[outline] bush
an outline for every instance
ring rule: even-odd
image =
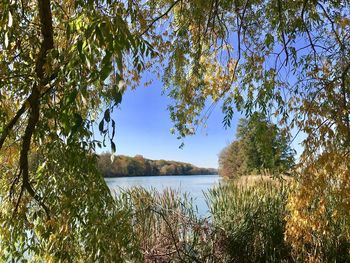
[[[287,205],[289,211],[289,215],[287,219],[286,238],[293,248],[293,253],[294,257],[303,262],[350,262],[350,186],[349,182],[350,174],[350,158],[337,152],[323,152],[317,160],[311,164],[305,166],[301,171],[300,178],[295,182],[292,193],[290,194]]]

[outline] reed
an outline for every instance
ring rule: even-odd
[[[137,238],[140,250],[143,255],[144,262],[258,262],[276,262],[291,261],[289,245],[284,241],[285,221],[286,212],[285,207],[288,191],[285,183],[273,183],[268,180],[255,185],[238,185],[234,182],[228,182],[210,190],[204,194],[209,208],[210,216],[206,218],[200,218],[190,196],[170,189],[160,192],[153,189],[149,190],[139,187],[121,191],[116,197],[117,205],[129,215],[133,229],[133,235]]]
[[[144,258],[144,262],[225,262],[219,258],[219,244],[216,243],[215,232],[208,220],[197,217],[197,208],[193,206],[192,198],[186,194],[182,195],[178,192],[171,189],[167,189],[161,193],[154,190],[149,191],[143,188],[138,187],[132,189],[120,192],[116,197],[118,206],[124,209],[128,210],[132,222],[134,235],[138,238],[140,248]]]
[[[207,202],[212,218],[213,227],[221,228],[224,234],[222,243],[225,244],[225,251],[230,262],[276,262],[291,261],[290,252],[290,247],[284,240],[286,211],[285,206],[288,193],[287,187],[282,183],[277,184],[266,181],[253,186],[238,185],[233,182],[225,184],[210,190],[205,194]]]

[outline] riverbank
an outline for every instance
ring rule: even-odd
[[[121,155],[118,155],[111,158],[111,154],[107,153],[99,155],[97,166],[101,172],[103,176],[107,178],[112,177],[121,177],[144,176],[166,176],[191,175],[216,174],[218,173],[217,169],[211,168],[201,168],[188,163],[180,162],[176,161],[160,160],[153,160],[145,158],[141,155],[137,155],[133,157]]]

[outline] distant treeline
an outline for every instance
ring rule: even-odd
[[[99,156],[98,161],[98,168],[102,173],[104,177],[138,176],[152,176],[175,175],[190,175],[213,174],[217,174],[217,170],[212,168],[199,168],[191,164],[187,163],[173,161],[159,160],[152,160],[144,158],[142,155],[137,155],[134,157],[125,156],[121,155],[115,156],[113,162],[111,162],[111,154],[108,153],[104,153]]]

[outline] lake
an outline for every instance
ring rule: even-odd
[[[197,206],[199,215],[204,216],[208,215],[208,208],[205,202],[203,191],[206,191],[216,185],[218,185],[221,179],[218,175],[184,175],[182,176],[148,176],[126,177],[109,178],[105,178],[107,184],[112,191],[118,192],[120,188],[125,189],[131,188],[136,186],[140,186],[149,189],[155,189],[159,191],[162,191],[169,188],[179,191],[181,193],[187,193],[193,198],[194,204]]]

